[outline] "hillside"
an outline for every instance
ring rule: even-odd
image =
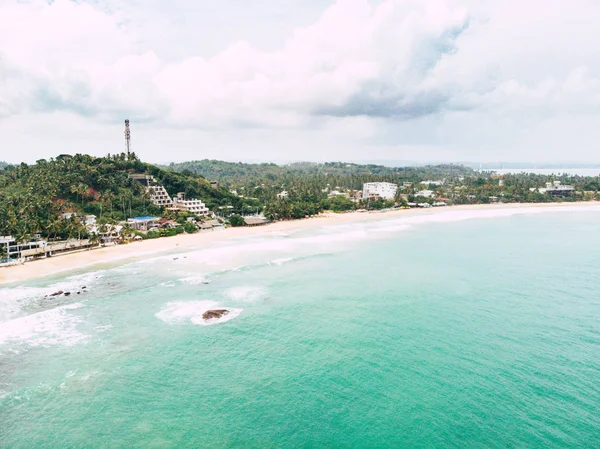
[[[241,200],[223,189],[213,188],[203,177],[190,173],[176,173],[142,162],[134,156],[128,159],[124,154],[100,158],[78,154],[74,156],[62,155],[50,160],[40,160],[32,165],[22,164],[10,167],[0,172],[0,235],[14,235],[21,238],[38,233],[45,237],[65,237],[80,232],[85,232],[81,224],[75,220],[64,220],[60,215],[66,212],[96,215],[101,222],[114,223],[139,215],[162,215],[163,211],[149,203],[148,197],[142,184],[129,178],[129,173],[135,172],[152,174],[173,196],[178,192],[185,192],[188,198],[198,198],[203,200],[210,209],[222,204],[232,205],[237,209],[243,207]]]
[[[199,174],[207,179],[221,182],[227,185],[240,185],[253,180],[268,180],[276,182],[287,179],[291,176],[304,176],[309,175],[313,177],[336,179],[346,177],[360,177],[364,181],[388,179],[392,181],[419,181],[444,177],[474,175],[474,170],[463,166],[447,164],[443,165],[412,167],[389,167],[381,165],[340,162],[315,163],[311,162],[301,162],[284,165],[279,165],[271,163],[253,164],[227,162],[214,160],[202,160],[179,163],[172,163],[164,168],[178,172],[189,172]]]

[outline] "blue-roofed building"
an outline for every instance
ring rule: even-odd
[[[126,222],[130,225],[135,229],[141,231],[147,231],[153,227],[157,226],[160,219],[161,218],[149,216],[143,216],[141,217],[131,218]]]

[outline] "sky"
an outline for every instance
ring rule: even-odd
[[[133,150],[145,161],[161,163],[205,158],[238,161],[451,161],[600,162],[600,3],[596,0],[257,0],[169,0],[0,0],[0,160],[32,162],[61,154],[87,153],[99,156],[124,151],[123,121],[130,118]]]

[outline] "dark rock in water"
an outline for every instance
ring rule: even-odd
[[[78,295],[82,293],[81,292],[77,292]]]
[[[223,309],[217,309],[213,310],[209,310],[203,313],[202,317],[204,320],[215,319],[221,318],[229,313],[229,310]]]
[[[70,296],[71,293],[70,292],[66,292],[65,291],[64,296]]]
[[[83,286],[82,289],[83,290],[87,288],[86,286]]]
[[[47,296],[54,297],[59,296],[63,294],[65,292],[61,291],[60,291],[53,293]]]

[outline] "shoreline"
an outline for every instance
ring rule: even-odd
[[[191,248],[203,244],[286,231],[293,231],[329,225],[364,222],[421,215],[430,215],[453,211],[475,210],[530,209],[546,208],[550,210],[565,209],[576,207],[593,207],[600,208],[600,202],[575,202],[571,203],[520,203],[465,205],[423,209],[404,209],[375,212],[327,213],[309,218],[271,223],[263,226],[251,227],[228,228],[220,231],[200,232],[193,234],[186,234],[96,249],[28,262],[18,266],[0,268],[0,287],[6,284],[27,281],[104,264],[129,261],[143,256],[154,255],[177,249]]]

